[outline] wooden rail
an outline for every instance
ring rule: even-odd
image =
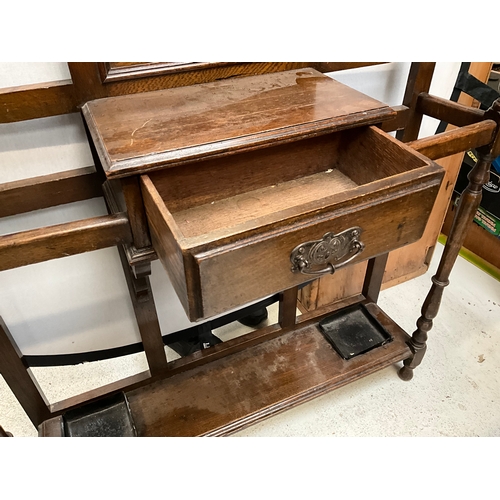
[[[102,196],[102,191],[95,168],[90,166],[83,168],[0,184],[0,217],[10,216],[60,205],[84,200]]]
[[[456,129],[454,129],[438,134],[414,141],[408,143],[409,146],[423,154],[425,156],[433,160],[445,157],[474,148],[489,144],[494,138],[497,126],[496,122],[492,120],[484,120],[484,121]]]
[[[132,237],[127,216],[123,213],[121,214],[102,216],[20,232],[0,237],[0,271],[67,256],[86,252],[117,245],[117,244],[131,241]]]
[[[60,81],[6,88],[0,89],[0,123],[7,123],[65,114],[78,111],[77,105],[73,95],[73,86],[70,80]]]
[[[484,111],[457,103],[423,92],[418,97],[417,104],[417,108],[420,113],[457,126],[461,127],[473,124],[485,119],[485,115]]]

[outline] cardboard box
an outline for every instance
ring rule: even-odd
[[[490,171],[490,177],[489,182],[483,185],[482,193],[481,208],[498,219],[500,219],[500,175],[495,170],[493,165]],[[467,176],[477,162],[476,150],[472,150],[465,153],[464,158],[455,187],[455,191],[459,196],[467,186],[468,182]],[[500,162],[500,157],[494,161]]]
[[[496,217],[480,207],[477,211],[475,216],[474,221],[479,225],[495,236],[500,237],[500,219],[496,218]]]

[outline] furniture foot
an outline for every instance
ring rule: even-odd
[[[420,344],[416,342],[414,342],[412,338],[412,342],[410,342],[410,346],[413,356],[403,361],[403,367],[399,370],[398,374],[401,380],[406,381],[410,381],[413,377],[413,371],[421,362],[425,354],[427,347],[425,343]]]
[[[12,433],[5,431],[0,425],[0,437],[13,437]]]
[[[408,366],[404,366],[399,370],[398,374],[399,378],[404,381],[408,381],[412,380],[413,376],[413,368],[409,368]]]
[[[413,354],[411,357],[404,361],[404,365],[399,374],[401,379],[407,381],[411,380],[413,376],[413,370],[421,363],[426,351],[428,334],[433,325],[433,320],[437,315],[440,305],[444,289],[449,283],[449,281],[439,281],[435,275],[432,279],[433,284],[423,304],[420,317],[417,322],[417,329],[413,334],[409,346]]]

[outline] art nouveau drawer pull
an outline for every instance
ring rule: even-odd
[[[294,248],[290,255],[290,259],[292,263],[292,272],[300,272],[304,274],[314,275],[333,274],[335,270],[347,264],[363,251],[364,245],[359,239],[362,229],[359,227],[354,227],[337,234],[330,232],[325,234],[321,240],[312,241],[301,244]]]

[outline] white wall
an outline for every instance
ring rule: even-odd
[[[59,354],[103,349],[141,341],[116,248],[111,248],[0,272],[0,313],[24,354]],[[72,114],[18,123],[0,125],[0,182],[4,182],[92,165],[92,161],[80,116]],[[391,63],[381,66],[371,67],[334,73],[330,76],[390,105],[401,104],[410,63]],[[95,199],[0,219],[0,235],[32,228],[105,214],[106,210],[102,199]],[[152,284],[162,332],[172,332],[190,325],[159,261],[152,263]],[[0,63],[0,87],[69,79],[66,63]],[[430,93],[449,98],[461,63],[438,63]],[[422,127],[421,137],[435,133],[437,122],[427,118]]]

